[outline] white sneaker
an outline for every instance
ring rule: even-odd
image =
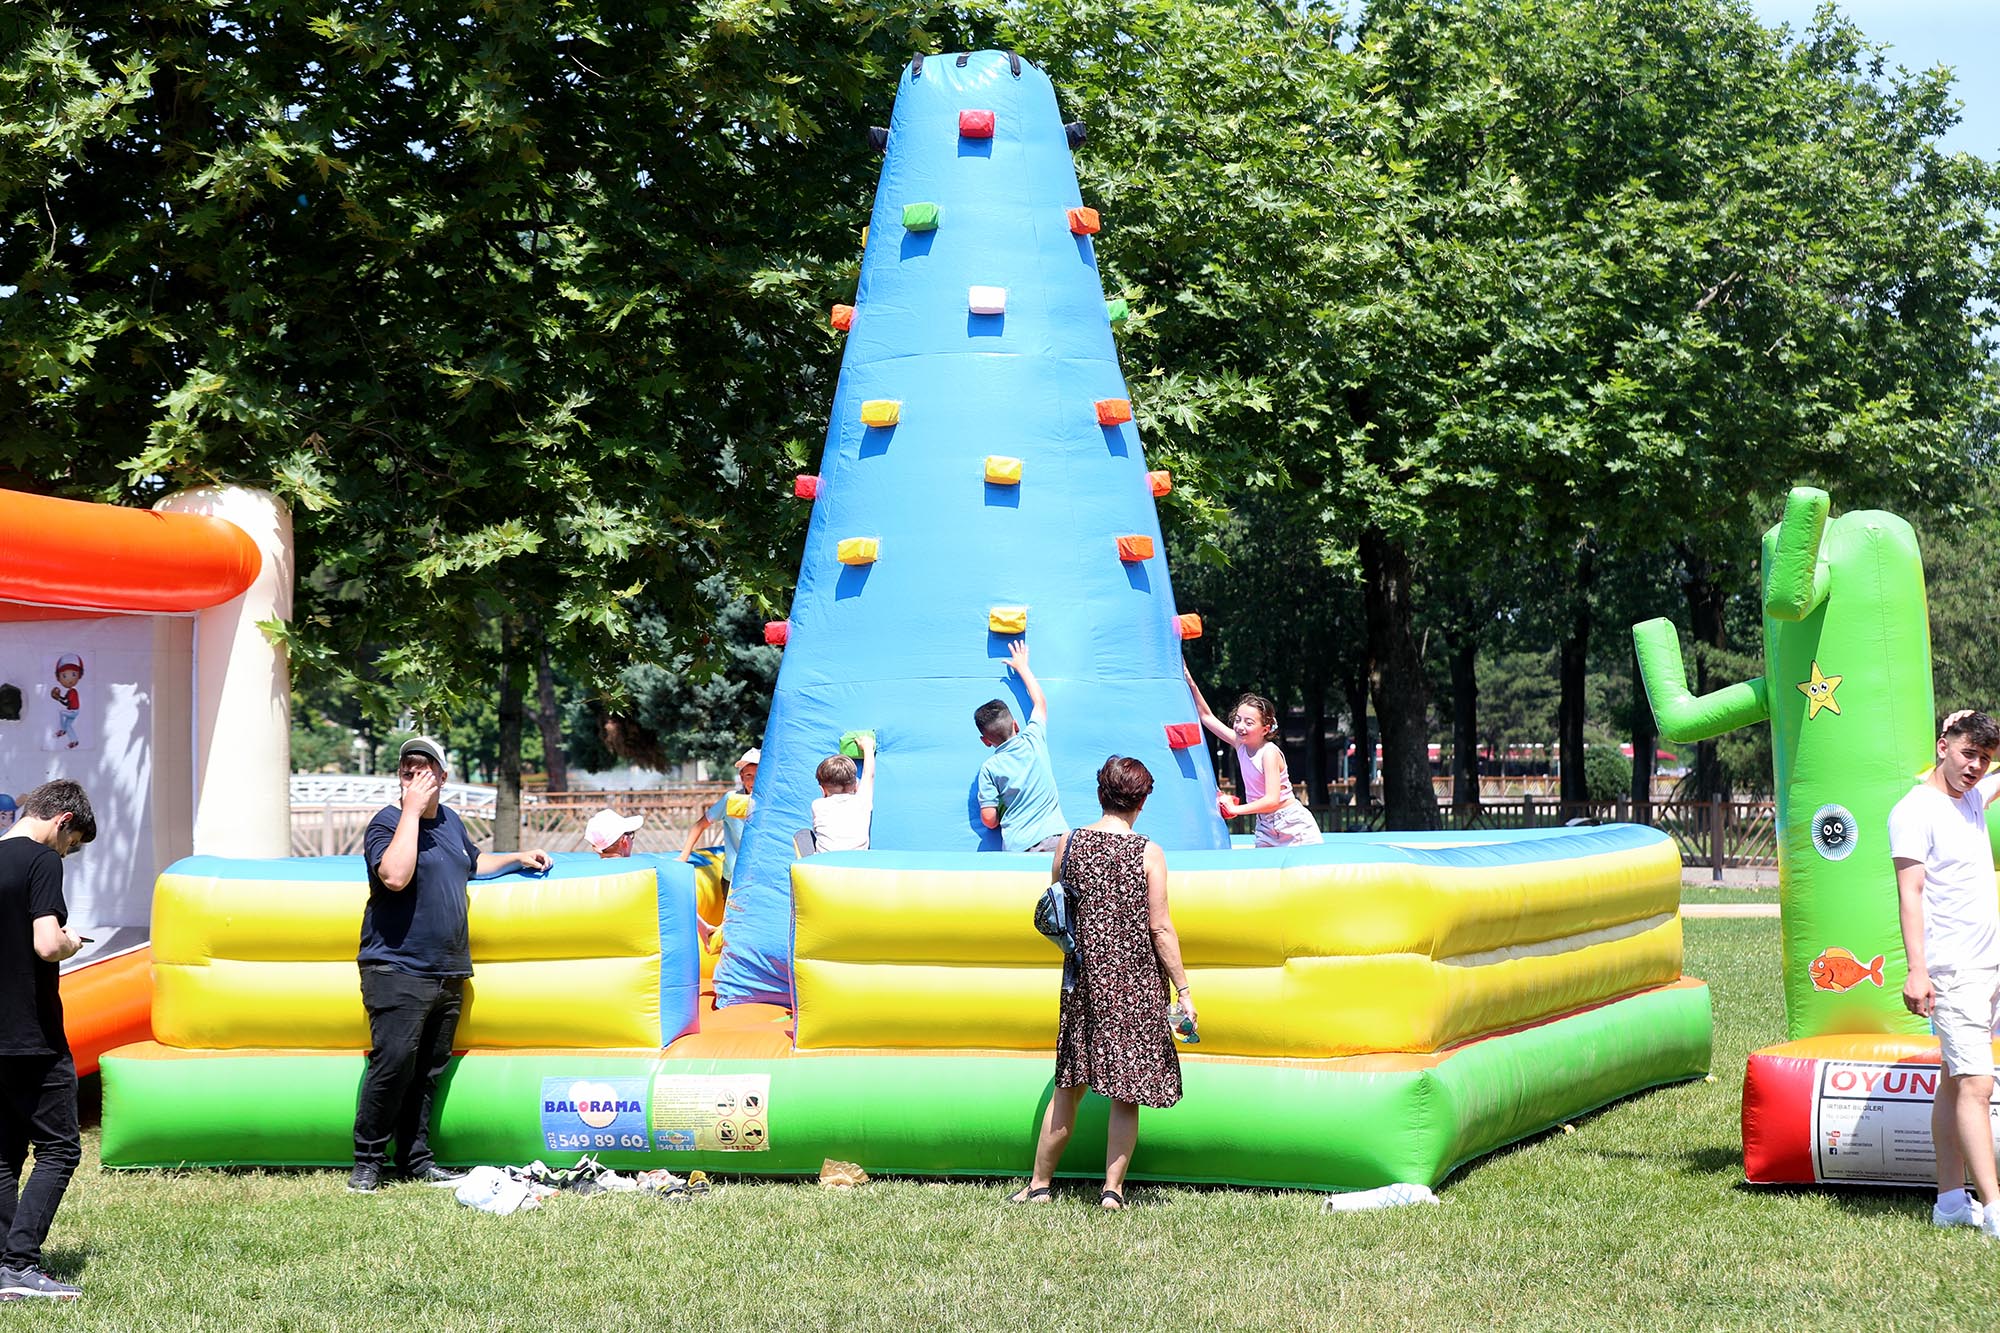
[[[1978,1230],[1987,1238],[2000,1240],[2000,1208],[1984,1209],[1976,1225]]]
[[[1983,1226],[1983,1210],[1981,1204],[1970,1196],[1960,1208],[1948,1211],[1938,1204],[1934,1204],[1931,1218],[1933,1226],[1942,1228],[1965,1227],[1977,1228]]]

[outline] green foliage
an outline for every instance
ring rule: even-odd
[[[1609,802],[1621,799],[1630,794],[1633,763],[1614,746],[1589,745],[1584,754],[1586,797],[1593,802]]]
[[[293,507],[299,542],[297,619],[280,631],[303,680],[335,683],[385,724],[408,707],[428,726],[493,696],[501,665],[491,626],[506,619],[509,644],[546,640],[573,677],[605,683],[660,634],[696,656],[711,611],[694,586],[721,568],[763,590],[780,586],[799,517],[779,483],[818,441],[837,348],[821,312],[853,283],[857,233],[876,169],[860,129],[884,115],[907,53],[936,46],[929,24],[946,6],[837,3],[651,8],[615,1],[308,10],[264,0],[150,11],[88,1],[59,12],[13,9],[0,24],[0,461],[63,493],[144,501],[167,489],[217,480],[269,485]]]

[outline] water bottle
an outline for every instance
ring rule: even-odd
[[[1167,1015],[1169,1024],[1177,1040],[1190,1045],[1199,1043],[1201,1039],[1197,1031],[1195,1018],[1177,1001],[1169,1007]]]

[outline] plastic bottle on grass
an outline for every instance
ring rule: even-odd
[[[1440,1202],[1432,1190],[1423,1184],[1397,1183],[1372,1189],[1331,1195],[1325,1199],[1322,1210],[1332,1213],[1357,1212],[1418,1204],[1436,1204]]]

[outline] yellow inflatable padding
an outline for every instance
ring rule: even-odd
[[[153,922],[154,1032],[167,1045],[224,1048],[267,1046],[355,1049],[369,1045],[356,959],[367,890],[361,882],[258,880],[162,875],[156,885]],[[651,869],[623,869],[588,878],[555,881],[516,876],[472,883],[469,892],[469,935],[474,971],[457,1044],[499,1047],[632,1047],[658,1043],[660,962],[657,877]]]
[[[1671,844],[1588,857],[1495,867],[1447,867],[1401,863],[1315,864],[1185,872],[1169,868],[1169,905],[1190,966],[1276,966],[1294,958],[1403,953],[1439,958],[1551,941],[1677,912],[1680,888],[1679,857]],[[905,962],[1035,964],[1047,962],[1050,946],[1031,929],[1032,908],[1048,882],[1048,866],[1039,862],[1021,872],[833,865],[810,859],[794,864],[795,952],[800,959],[869,963]]]
[[[370,1040],[356,963],[351,958],[341,962],[252,962],[217,960],[203,966],[155,962],[153,1026],[155,1040],[173,1047],[216,1049],[279,1047],[294,1049],[367,1049]],[[652,958],[488,962],[474,966],[455,1040],[457,1047],[525,1048],[623,1048],[657,1046],[660,1032],[658,955]]]
[[[1458,962],[1407,954],[1292,959],[1274,966],[1188,966],[1200,1011],[1204,1054],[1294,1058],[1326,1058],[1378,1052],[1426,1052],[1671,981],[1680,975],[1682,936],[1678,916],[1583,938],[1575,947]],[[1051,1049],[1055,1043],[1061,965],[1046,942],[1041,965],[975,966],[944,963],[865,964],[796,959],[799,1049]]]
[[[253,880],[161,875],[155,885],[152,949],[155,962],[195,964],[219,958],[253,961],[355,960],[368,889],[361,882]],[[619,871],[588,879],[545,880],[519,876],[473,882],[469,889],[470,945],[474,963],[498,960],[575,957],[659,956],[657,875],[648,869]]]
[[[1026,628],[1028,608],[1024,606],[992,607],[989,612],[989,632],[1003,634],[1020,634],[1025,632]]]

